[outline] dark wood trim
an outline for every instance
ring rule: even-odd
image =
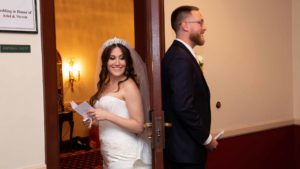
[[[164,10],[163,12],[164,5],[164,0],[152,0],[146,2],[146,7],[147,5],[146,12],[147,10],[146,16],[148,22],[147,27],[146,44],[147,42],[147,60],[150,78],[151,93],[153,114],[152,116],[153,130],[153,134],[152,134],[154,144],[153,157],[153,168],[158,169],[164,169],[163,150],[163,146],[164,134],[162,130],[160,138],[158,138],[155,130],[158,125],[160,129],[164,130],[163,123],[163,117],[161,95],[161,59],[164,54]],[[156,145],[155,140],[161,139],[160,145]]]
[[[41,22],[41,27],[42,49],[43,73],[44,99],[44,107],[45,139],[45,158],[47,169],[55,169],[59,168],[59,157],[58,126],[57,99],[57,93],[56,56],[56,50],[55,27],[55,19],[54,4],[54,0],[40,0]]]
[[[134,0],[135,12],[135,47],[145,61],[147,66],[149,77],[150,88],[151,98],[151,107],[154,111],[153,110],[152,121],[154,126],[163,124],[154,124],[158,121],[163,121],[163,116],[161,100],[161,60],[163,56],[165,51],[164,28],[164,0],[156,0],[146,1]],[[153,151],[153,168],[158,169],[163,169],[163,146],[159,146],[161,147],[153,146],[156,147]],[[153,129],[153,140],[157,139]],[[163,133],[160,137],[164,138]],[[165,128],[161,126],[162,129]]]
[[[295,125],[294,130],[294,142],[293,140],[294,146],[294,163],[295,167],[293,168],[298,169],[300,166],[300,160],[299,162],[300,156],[300,127],[299,125]]]
[[[153,118],[153,127],[154,125],[153,136],[154,140],[160,139],[160,144],[155,146],[154,152],[154,162],[153,167],[156,169],[163,169],[164,167],[163,151],[164,137],[164,131],[161,132],[160,138],[157,135],[155,130],[158,125],[160,129],[164,130],[164,118],[162,109],[161,84],[161,59],[164,54],[164,24],[163,1],[157,0],[152,0],[149,5],[151,7],[150,12],[150,19],[151,23],[150,28],[149,39],[151,39],[150,44],[151,49],[150,50],[152,65],[152,89],[154,117]]]
[[[159,28],[159,32],[160,48],[159,47],[160,54],[160,63],[165,53],[165,26],[165,22],[164,18],[165,18],[164,12],[165,14],[164,7],[164,0],[161,0],[157,2],[159,2],[159,8],[158,6],[159,14],[159,26],[160,24]]]
[[[146,17],[147,15],[147,7],[145,1],[138,0],[134,0],[134,20],[135,38],[135,47],[136,51],[140,54],[144,61],[148,61],[147,56],[148,47],[147,37],[146,37],[148,33],[147,28],[149,24],[149,23]],[[146,62],[147,66],[148,65],[150,64]]]
[[[206,168],[210,169],[228,168],[233,169],[281,169],[296,169],[296,160],[300,161],[299,160],[299,154],[295,154],[295,146],[294,142],[297,141],[296,136],[297,138],[295,127],[295,125],[287,126],[278,128],[270,129],[263,131],[221,139],[219,143],[218,149],[212,152],[209,152],[207,164]]]

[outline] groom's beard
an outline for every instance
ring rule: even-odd
[[[203,46],[205,42],[205,40],[203,34],[197,33],[193,33],[191,34],[190,35],[190,39],[194,44],[195,42],[195,45]]]

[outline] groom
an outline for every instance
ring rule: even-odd
[[[166,135],[165,156],[168,164],[171,169],[204,169],[207,157],[207,150],[212,150],[216,148],[218,143],[210,134],[211,117],[210,102],[210,93],[206,81],[200,68],[196,61],[195,54],[192,49],[197,45],[202,46],[205,41],[203,35],[207,29],[204,25],[204,20],[198,8],[193,6],[181,6],[174,10],[171,16],[171,21],[172,27],[176,34],[176,38],[166,53],[162,63],[162,80],[163,108],[165,115],[166,121],[172,123],[172,127],[166,130]]]

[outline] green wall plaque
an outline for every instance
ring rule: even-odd
[[[30,45],[23,45],[7,44],[2,44],[4,45],[0,45],[0,52],[3,53],[30,53],[31,51]]]

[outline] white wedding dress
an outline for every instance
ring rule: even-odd
[[[149,145],[145,140],[133,133],[127,131],[112,123],[108,121],[99,121],[99,128],[100,134],[99,134],[101,146],[101,151],[103,158],[103,165],[104,169],[152,169],[151,160],[151,149]],[[129,118],[129,114],[126,105],[125,101],[115,97],[107,95],[102,97],[95,103],[94,108],[102,108],[108,111],[117,115],[125,118]]]

